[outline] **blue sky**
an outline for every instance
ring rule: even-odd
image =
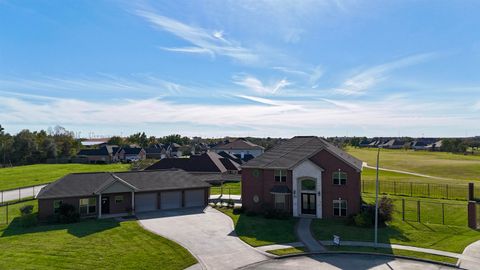
[[[158,136],[175,133],[191,136],[255,136],[288,137],[296,135],[341,136],[480,136],[480,1],[474,1],[161,1],[0,1],[0,124],[13,134],[24,128],[42,129],[59,124],[84,136],[126,135],[139,131]]]

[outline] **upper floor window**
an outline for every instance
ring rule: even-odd
[[[339,171],[333,173],[333,184],[336,185],[346,185],[347,179],[347,173],[340,170],[337,170]]]
[[[280,182],[286,182],[287,174],[287,170],[275,170],[274,174],[275,178],[275,181]]]

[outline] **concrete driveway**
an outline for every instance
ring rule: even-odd
[[[446,266],[410,260],[395,258],[385,256],[367,255],[345,254],[321,254],[323,255],[293,257],[263,262],[246,267],[243,269],[252,269],[267,270],[274,269],[278,270],[297,269],[317,269],[328,270],[332,269],[357,270],[369,269],[382,270],[416,270],[420,269],[425,270],[456,269]]]
[[[200,263],[192,268],[208,269],[234,269],[265,260],[270,258],[249,246],[238,238],[233,231],[233,222],[229,217],[214,209],[208,207],[205,209],[186,209],[138,214],[139,222],[146,229],[176,242],[186,248],[196,257]]]

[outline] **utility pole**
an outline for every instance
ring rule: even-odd
[[[377,156],[376,175],[376,186],[375,205],[375,214],[374,241],[374,246],[377,247],[378,245],[378,204],[379,184],[379,162],[380,146],[378,147]]]

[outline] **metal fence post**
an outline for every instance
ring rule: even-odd
[[[18,192],[18,199],[20,202],[21,198],[21,190],[19,187]]]
[[[6,207],[6,223],[8,226],[8,220],[9,222],[8,217],[8,205],[9,205],[7,202]]]
[[[406,199],[402,198],[402,221],[405,221],[405,200]]]
[[[427,183],[427,185],[428,197],[430,197],[430,183]]]
[[[420,208],[421,210],[420,204],[420,200],[418,200],[417,203],[417,220],[420,224],[421,222],[421,215]]]
[[[396,181],[393,182],[394,188],[394,194],[396,195],[397,194],[396,191]]]
[[[410,197],[413,197],[413,191],[412,182],[410,182]]]
[[[446,196],[448,200],[449,198],[449,186],[450,185],[446,184]]]

